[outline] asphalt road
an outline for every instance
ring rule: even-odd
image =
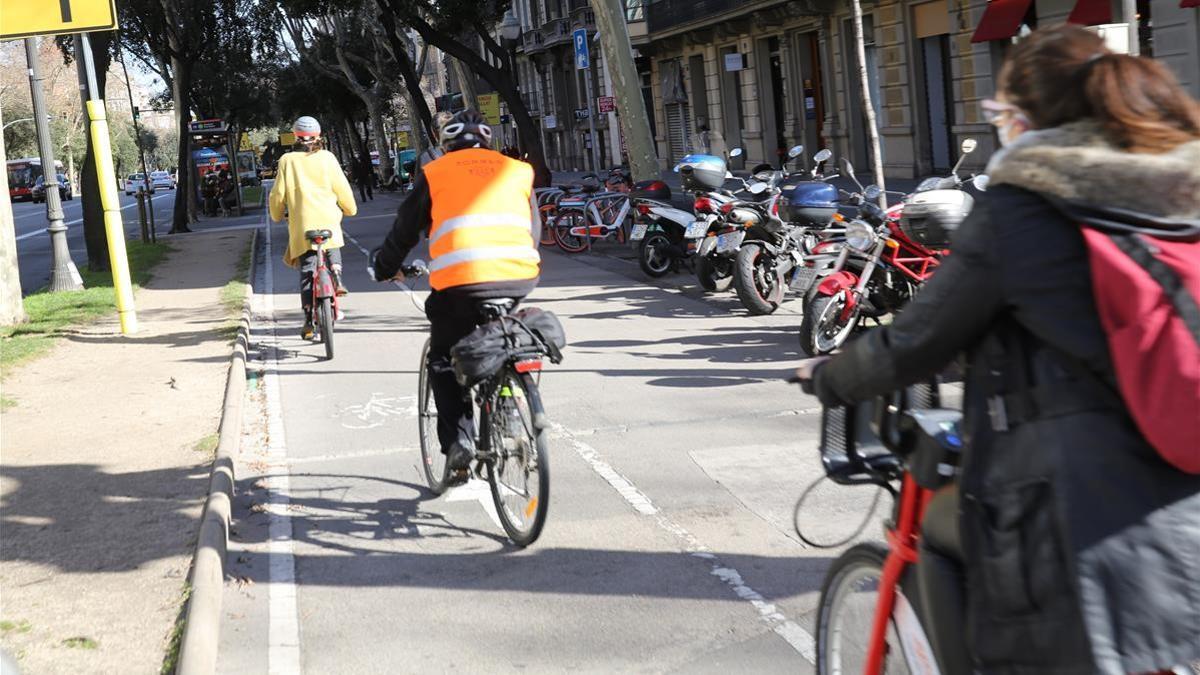
[[[526,303],[557,312],[570,342],[564,362],[543,374],[541,389],[554,428],[550,438],[551,497],[547,525],[539,541],[524,551],[511,546],[490,514],[486,484],[470,483],[436,499],[426,490],[419,466],[416,403],[418,357],[428,328],[424,317],[400,289],[367,280],[365,255],[351,241],[345,250],[348,317],[336,327],[337,358],[324,362],[321,344],[301,341],[297,274],[279,261],[287,230],[275,225],[269,251],[260,249],[251,355],[255,371],[243,435],[219,656],[222,673],[527,672],[812,672],[812,620],[823,575],[836,552],[803,546],[792,527],[795,500],[821,473],[815,449],[820,416],[815,401],[783,381],[800,358],[795,332],[800,318],[789,304],[770,317],[749,317],[732,294],[706,298],[685,275],[650,284],[622,254],[569,256],[545,251],[542,284]],[[827,482],[815,492],[802,517],[824,541],[852,532],[870,508],[872,488],[837,488]],[[382,240],[397,200],[385,194],[345,224],[355,241],[370,250]]]
[[[45,204],[25,201],[12,203],[15,227],[22,293],[27,294],[49,285],[52,261],[52,253]],[[72,259],[79,268],[87,264],[87,258],[82,221],[83,200],[79,195],[72,200],[63,202],[64,222],[68,229],[67,238]],[[158,190],[152,200],[159,236],[165,235],[169,231],[176,192],[172,190]],[[136,198],[122,194],[120,200],[127,239],[141,237]],[[254,217],[204,219],[190,227],[194,230],[221,228],[251,223],[260,217],[257,213]]]

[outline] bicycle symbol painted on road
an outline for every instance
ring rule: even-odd
[[[379,392],[371,393],[370,399],[364,403],[347,406],[340,411],[338,415],[344,428],[359,430],[375,428],[382,426],[392,417],[415,417],[417,413],[417,405],[416,396],[387,396]]]

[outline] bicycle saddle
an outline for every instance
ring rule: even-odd
[[[308,230],[305,232],[305,236],[308,241],[313,241],[319,238],[324,240],[328,240],[332,238],[332,232],[328,229],[323,229],[319,230]]]

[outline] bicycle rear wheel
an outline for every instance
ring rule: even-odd
[[[319,334],[325,348],[326,359],[331,360],[334,356],[333,327],[334,319],[334,315],[331,298],[322,298],[319,300],[318,311]]]
[[[548,247],[557,245],[557,241],[552,223],[555,219],[556,207],[550,205],[540,207],[541,224],[540,245]]]
[[[863,672],[869,653],[872,627],[887,549],[877,543],[863,543],[850,548],[836,560],[828,572],[821,593],[816,625],[816,671],[818,675],[858,675]],[[888,675],[909,675],[910,671],[893,618],[885,634],[886,642],[882,672]]]
[[[442,451],[437,429],[438,423],[438,414],[428,370],[427,359],[430,343],[427,338],[421,355],[418,388],[418,411],[419,435],[422,458],[422,466],[430,491],[436,495],[440,495],[447,489],[448,471],[446,456]]]
[[[547,444],[543,430],[536,426],[535,420],[542,420],[543,410],[536,384],[528,374],[519,373],[507,366],[498,377],[496,403],[489,415],[487,430],[490,447],[495,454],[495,460],[488,465],[488,478],[495,506],[502,525],[511,541],[521,547],[530,545],[539,537],[546,518],[550,494]]]
[[[584,251],[588,246],[587,237],[573,234],[570,229],[587,225],[587,219],[582,211],[574,210],[562,210],[553,222],[554,235],[560,248],[569,253],[578,253]]]

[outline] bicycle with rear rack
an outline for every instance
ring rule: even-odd
[[[331,360],[334,355],[334,325],[339,316],[337,285],[333,271],[328,262],[325,246],[332,237],[331,229],[307,230],[304,235],[312,250],[317,253],[317,262],[312,274],[312,296],[308,307],[309,313],[308,320],[315,329],[315,336],[324,344],[326,359]]]
[[[905,673],[916,675],[940,675],[939,660],[930,640],[933,623],[927,619],[915,569],[925,508],[937,490],[954,482],[963,442],[960,432],[961,411],[942,408],[937,382],[919,384],[852,407],[826,407],[822,414],[820,453],[826,479],[843,486],[874,485],[894,498],[892,513],[886,521],[886,546],[875,542],[860,543],[844,551],[831,565],[821,590],[816,620],[816,671],[819,675]],[[814,543],[800,525],[802,505],[816,483],[807,490],[796,507],[796,530],[805,542],[825,549],[847,543],[862,531],[874,511],[874,504],[856,533],[836,544]],[[960,641],[962,636],[937,636]]]
[[[613,239],[619,243],[627,243],[634,216],[634,211],[630,195],[625,192],[600,192],[592,194],[566,196],[559,200],[557,212],[552,222],[552,228],[558,245],[564,252],[577,253],[592,249],[593,241]]]
[[[547,433],[548,424],[538,387],[544,357],[556,364],[562,361],[561,349],[524,323],[513,298],[480,301],[480,318],[484,323],[497,322],[503,329],[506,356],[500,368],[471,386],[469,396],[476,408],[475,454],[470,474],[488,482],[499,520],[509,539],[517,546],[529,546],[540,536],[547,516],[550,493]],[[438,436],[438,411],[432,388],[428,358],[430,342],[427,338],[421,353],[418,387],[419,436],[423,471],[431,492],[438,496],[453,487],[454,480]],[[401,268],[406,278],[419,278],[429,272],[422,261]]]

